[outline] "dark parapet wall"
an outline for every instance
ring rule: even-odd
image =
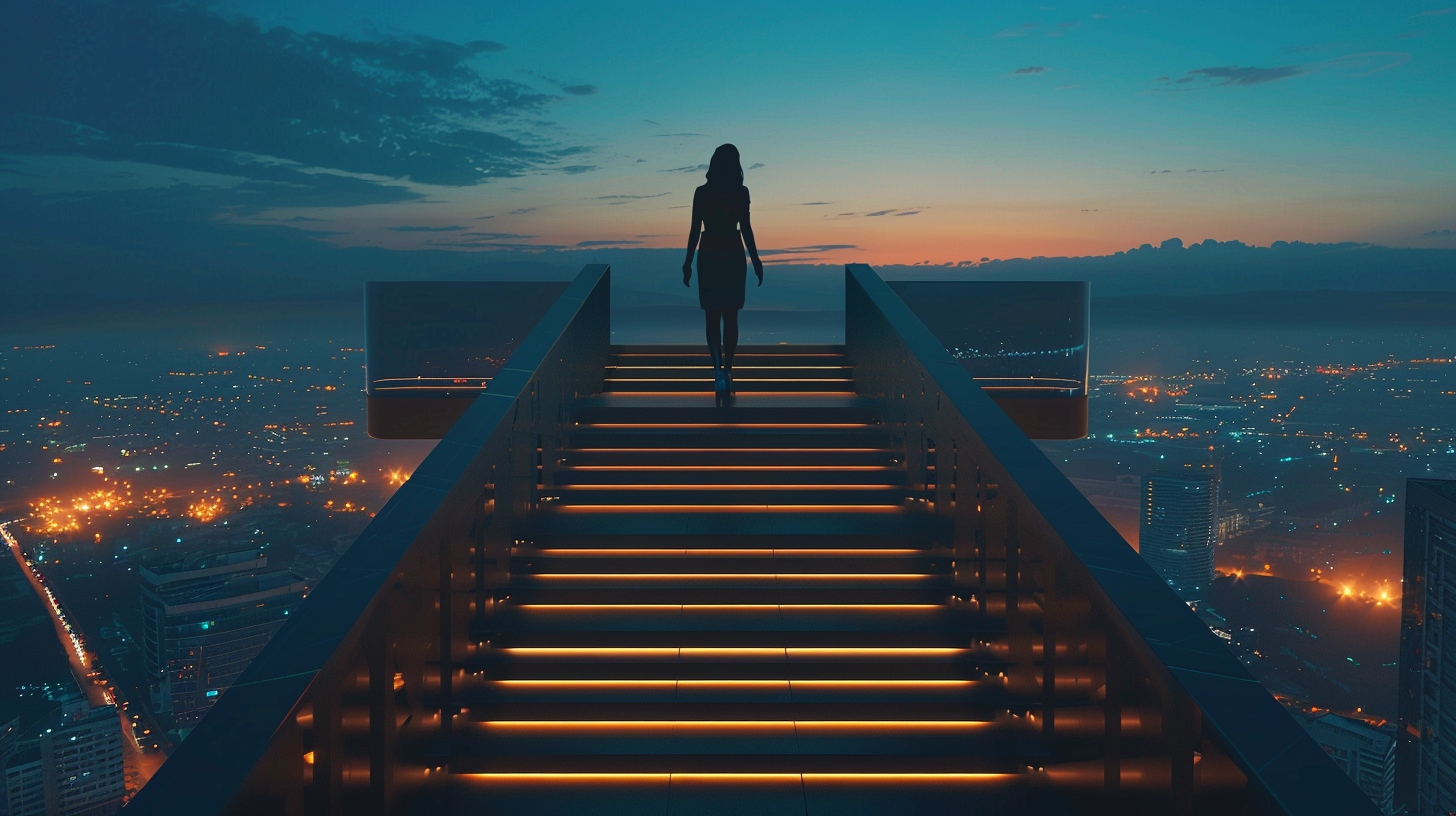
[[[366,363],[366,390],[369,436],[376,438],[411,439],[442,438],[488,384],[511,354],[568,286],[565,282],[439,282],[395,281],[365,283]]]
[[[891,281],[886,284],[922,322],[1028,437],[1035,439],[1074,439],[1086,436],[1088,424],[1089,284],[1084,281]]]

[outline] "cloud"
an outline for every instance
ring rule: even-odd
[[[563,91],[574,96],[588,96],[597,94],[599,90],[596,86],[587,84],[577,85],[561,86]]]
[[[1233,65],[1192,70],[1187,73],[1191,76],[1201,76],[1216,80],[1223,80],[1215,84],[1226,86],[1248,86],[1281,80],[1306,73],[1307,67],[1298,65],[1290,65],[1264,68]]]
[[[766,167],[766,165],[762,163],[755,163],[751,165],[746,169],[751,170],[758,169]]]
[[[359,39],[275,28],[264,31],[248,18],[222,18],[194,5],[156,3],[93,3],[82,0],[55,0],[23,6],[0,30],[0,49],[9,65],[25,67],[26,82],[12,84],[0,98],[0,136],[10,152],[70,154],[211,171],[220,155],[234,157],[234,174],[258,178],[269,162],[457,187],[554,168],[559,142],[521,127],[555,99],[520,83],[481,75],[471,64],[479,53],[497,50],[498,43],[475,41],[462,45],[420,35]]]
[[[759,249],[760,255],[803,254],[808,254],[839,250],[859,249],[858,245],[815,245],[777,249]]]
[[[591,240],[578,242],[575,246],[580,247],[596,247],[622,245],[636,245],[644,243],[638,240]]]
[[[643,119],[642,121],[649,124],[656,126],[661,126],[658,122],[648,119]]]
[[[427,246],[453,248],[504,249],[523,249],[538,250],[567,248],[563,245],[526,243],[537,236],[511,233],[469,232],[453,236],[448,240],[432,240],[426,242]]]
[[[562,172],[572,175],[584,173],[599,169],[596,165],[572,165],[559,168]]]
[[[1456,236],[1456,230],[1450,229],[1444,229],[1440,230],[1435,230],[1423,233],[1421,237],[1433,237]]]
[[[805,206],[813,206],[828,205],[834,202],[816,201],[811,202],[804,202],[800,205]]]
[[[911,216],[920,214],[921,211],[915,210],[917,211],[906,211],[895,213],[895,217]]]
[[[567,249],[566,245],[554,244],[506,243],[494,241],[477,241],[463,240],[461,241],[430,241],[426,243],[432,247],[466,249],[517,250],[542,251]]]
[[[872,217],[883,216],[897,211],[893,209],[885,210],[867,213],[865,217]]]
[[[395,226],[388,229],[398,232],[450,232],[463,230],[466,228],[462,226]]]
[[[1339,57],[1319,64],[1313,67],[1319,68],[1330,67],[1348,67],[1369,68],[1365,72],[1349,74],[1350,77],[1364,77],[1409,63],[1412,57],[1406,52],[1360,52]]]
[[[1174,85],[1191,85],[1177,90],[1189,90],[1217,86],[1245,86],[1261,84],[1313,73],[1324,69],[1351,68],[1357,71],[1345,75],[1353,78],[1364,77],[1403,65],[1411,61],[1410,53],[1382,51],[1354,53],[1315,63],[1279,66],[1270,68],[1231,66],[1196,69],[1173,81]],[[1168,77],[1161,77],[1154,81],[1168,81]],[[1317,47],[1307,47],[1300,50],[1315,50]]]
[[[1024,68],[1017,69],[1012,73],[1019,75],[1027,75],[1038,74],[1046,71],[1047,69],[1042,66],[1029,66]]]
[[[525,207],[509,211],[507,214],[512,215],[517,215],[528,214],[537,211],[540,207]]]
[[[708,170],[708,165],[703,164],[687,166],[682,167],[662,170],[657,172],[676,173],[685,173],[702,172]]]
[[[1450,7],[1446,8],[1423,11],[1412,16],[1407,19],[1412,19],[1425,17],[1442,16],[1451,14],[1456,11],[1456,8]]]
[[[1031,30],[1037,28],[1039,24],[1033,23],[1026,23],[1018,27],[1008,28],[997,33],[992,36],[996,38],[1017,37],[1026,36]]]
[[[1062,28],[1073,29],[1080,28],[1082,25],[1080,21],[1068,21],[1059,23],[1058,27]]]
[[[647,195],[611,195],[592,197],[584,200],[602,200],[625,199],[648,199],[666,196],[672,194],[669,192]]]

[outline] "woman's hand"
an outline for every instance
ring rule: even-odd
[[[692,272],[692,264],[690,261],[684,263],[682,267],[683,277],[683,283],[685,287],[690,287],[690,283]]]
[[[757,276],[759,286],[763,286],[763,265],[761,261],[757,259],[754,259],[753,264],[756,276]]]

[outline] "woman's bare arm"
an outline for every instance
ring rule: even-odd
[[[746,211],[740,223],[740,229],[760,286],[763,282],[763,265],[759,257],[755,239],[748,213]]]
[[[697,206],[697,198],[695,194],[692,212],[690,233],[688,237],[685,260],[682,269],[684,286],[690,286],[693,259],[700,239],[700,232],[702,225],[702,219]]]

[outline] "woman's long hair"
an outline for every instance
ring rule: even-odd
[[[744,177],[738,149],[732,144],[723,144],[716,149],[711,159],[706,175],[708,184],[715,186],[742,186]]]

